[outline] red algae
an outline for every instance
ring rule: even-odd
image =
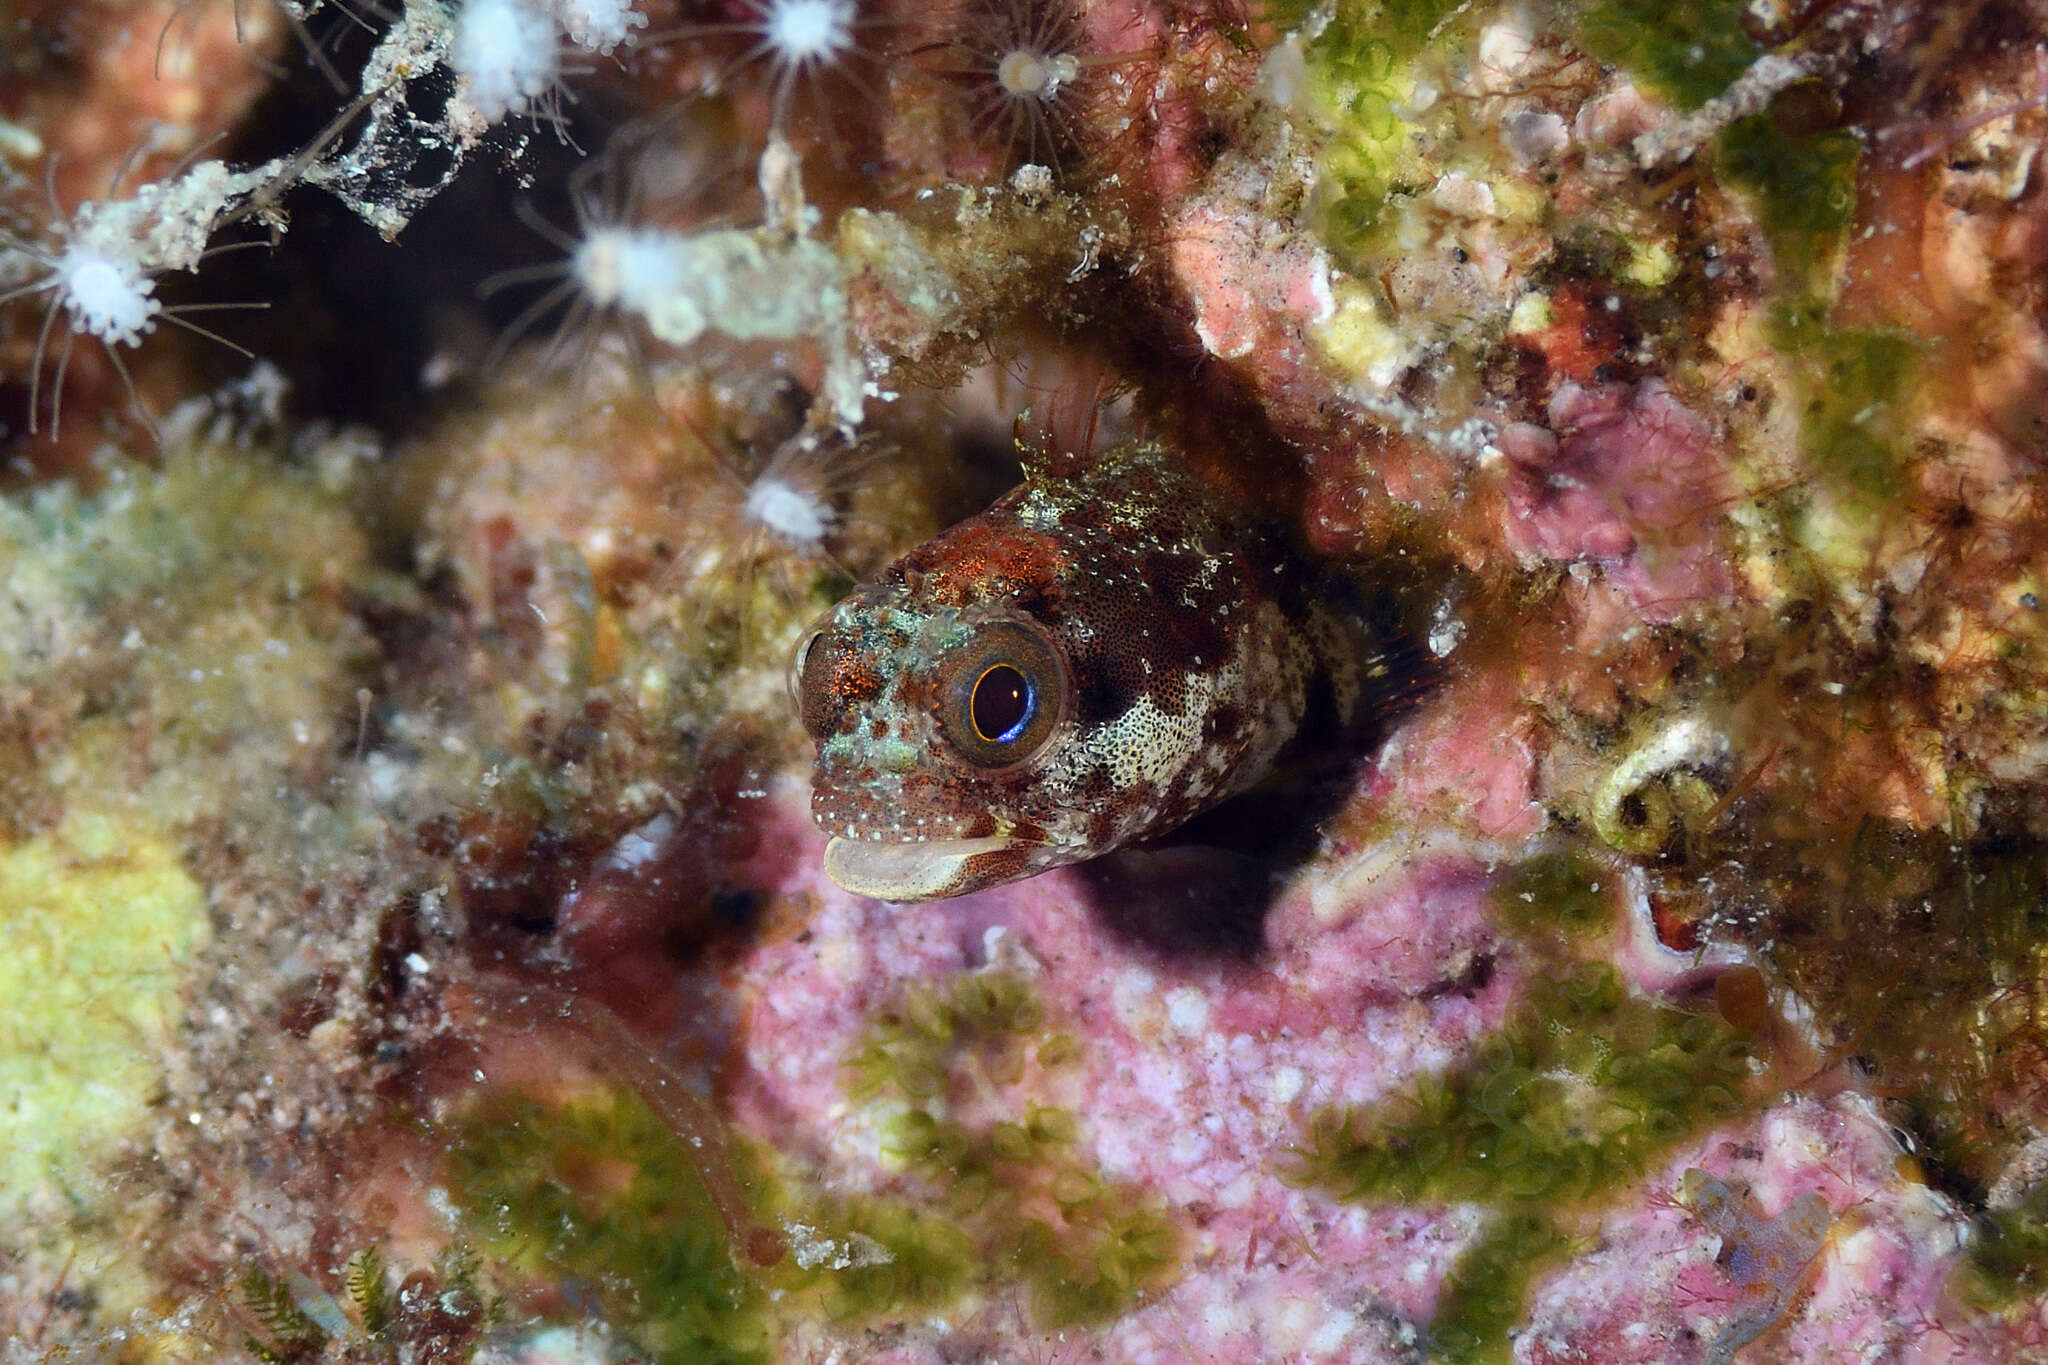
[[[1713,542],[1715,524],[1730,495],[1724,471],[1712,456],[1712,433],[1661,384],[1651,381],[1629,392],[1611,386],[1588,390],[1567,382],[1551,398],[1547,429],[1519,428],[1503,433],[1502,446],[1510,464],[1507,543],[1520,552],[1562,561],[1598,563],[1647,622],[1666,622],[1693,605],[1714,601],[1730,592],[1733,578]]]

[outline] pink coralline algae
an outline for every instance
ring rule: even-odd
[[[845,895],[814,870],[818,839],[791,821],[793,867],[777,894],[809,896],[814,907],[801,938],[766,944],[736,969],[745,1025],[731,1102],[741,1129],[787,1151],[814,1153],[828,1186],[880,1191],[916,1189],[887,1157],[876,1106],[848,1103],[845,1067],[872,1015],[907,986],[976,971],[1019,971],[1039,993],[1047,1029],[1070,1031],[1081,1043],[1072,1065],[1028,1072],[1001,1096],[962,1097],[961,1103],[1021,1111],[1027,1103],[1059,1105],[1081,1119],[1083,1150],[1102,1177],[1155,1189],[1186,1225],[1173,1285],[1116,1324],[1068,1339],[1067,1351],[1096,1350],[1118,1360],[1400,1360],[1431,1309],[1442,1273],[1472,1233],[1473,1216],[1457,1210],[1375,1211],[1289,1184],[1290,1147],[1307,1112],[1335,1103],[1372,1101],[1413,1075],[1437,1070],[1499,1021],[1515,973],[1479,965],[1487,933],[1484,872],[1440,857],[1357,889],[1302,890],[1276,903],[1268,927],[1274,964],[1176,960],[1144,939],[1183,931],[1168,921],[1116,923],[1123,916],[1157,916],[1159,907],[1097,905],[1081,872],[1064,871],[941,905],[888,907]],[[973,1340],[1013,1311],[999,1301],[948,1327],[928,1329],[931,1345],[903,1359],[943,1359],[947,1341]]]
[[[1717,513],[1730,493],[1711,430],[1654,379],[1635,387],[1562,385],[1550,401],[1547,429],[1522,424],[1504,431],[1499,441],[1510,466],[1505,539],[1517,551],[1558,561],[1598,565],[1646,621],[1668,622],[1690,605],[1713,600],[1730,591],[1730,573],[1712,538]]]
[[[1327,320],[1333,310],[1328,263],[1312,242],[1297,238],[1290,241],[1260,242],[1250,236],[1257,220],[1248,208],[1235,220],[1226,205],[1191,204],[1174,230],[1172,241],[1175,271],[1190,286],[1195,332],[1208,353],[1223,359],[1238,359],[1258,350],[1263,365],[1275,368],[1306,363],[1302,328]]]
[[[2019,1349],[2037,1330],[2023,1327],[2000,1347],[1983,1335],[1942,1326],[1945,1283],[1965,1234],[1964,1221],[1939,1195],[1899,1176],[1896,1144],[1866,1099],[1841,1094],[1829,1099],[1793,1098],[1683,1154],[1654,1179],[1642,1210],[1604,1219],[1586,1254],[1535,1290],[1527,1331],[1517,1340],[1516,1359],[1536,1362],[1599,1361],[1636,1362],[1892,1358],[1933,1361],[1980,1358],[1975,1352]]]
[[[1511,850],[1541,831],[1546,820],[1542,805],[1535,797],[1540,738],[1500,678],[1467,677],[1448,683],[1436,704],[1424,709],[1389,737],[1372,770],[1364,778],[1354,810],[1370,823],[1374,814],[1388,820],[1404,809],[1428,809],[1437,828],[1457,831],[1483,847]]]
[[[734,968],[744,1021],[730,1101],[740,1130],[801,1158],[828,1189],[931,1198],[929,1187],[890,1153],[890,1106],[849,1098],[846,1065],[873,1017],[908,989],[973,973],[1017,973],[1038,993],[1044,1028],[1080,1040],[1071,1063],[1026,1067],[994,1091],[941,1095],[956,1115],[982,1124],[1051,1104],[1078,1116],[1081,1152],[1103,1179],[1142,1183],[1175,1209],[1184,1236],[1171,1283],[1107,1327],[1064,1330],[1051,1358],[1330,1362],[1410,1359],[1436,1312],[1449,1270],[1483,1232],[1488,1217],[1475,1205],[1396,1207],[1346,1203],[1291,1179],[1304,1117],[1327,1106],[1379,1102],[1455,1063],[1497,1028],[1535,966],[1499,933],[1486,866],[1450,851],[1366,850],[1312,869],[1270,909],[1257,959],[1191,960],[1159,945],[1186,928],[1149,920],[1159,907],[1106,904],[1074,869],[934,906],[885,906],[846,895],[820,876],[796,790],[782,792],[771,843],[791,859],[772,892],[811,905],[802,934],[763,944]],[[1838,1214],[1810,1291],[1801,1290],[1806,1263],[1782,1274],[1766,1323],[1800,1360],[1926,1343],[1960,1242],[1960,1217],[1936,1194],[1899,1176],[1894,1138],[1866,1101],[1847,1095],[1824,1101],[1793,1097],[1699,1139],[1594,1220],[1556,1271],[1540,1276],[1514,1351],[1519,1360],[1710,1361],[1757,1316],[1763,1257],[1789,1254],[1799,1235],[1747,1213],[1720,1230],[1702,1202],[1680,1202],[1681,1173],[1704,1164],[1805,1219],[1815,1197]],[[1013,1304],[994,1299],[946,1322],[908,1329],[891,1360],[934,1361],[990,1332],[1029,1331]],[[789,1359],[828,1360],[847,1343],[826,1332]],[[1670,972],[1652,988],[1685,989]]]

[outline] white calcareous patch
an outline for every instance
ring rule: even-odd
[[[888,1264],[894,1259],[888,1249],[871,1237],[856,1231],[849,1232],[844,1239],[829,1237],[810,1225],[793,1220],[783,1224],[793,1260],[802,1269],[842,1270]]]
[[[1269,1093],[1276,1103],[1284,1105],[1290,1103],[1302,1093],[1306,1083],[1305,1075],[1300,1069],[1293,1066],[1282,1066],[1275,1069],[1269,1077]]]
[[[1207,997],[1200,991],[1191,987],[1181,987],[1168,992],[1166,998],[1167,1019],[1173,1029],[1181,1035],[1195,1035],[1205,1032],[1210,1020],[1210,1006]]]
[[[621,837],[604,859],[609,868],[631,871],[643,867],[654,860],[674,833],[675,822],[671,814],[661,813]]]

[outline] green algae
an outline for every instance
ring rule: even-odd
[[[1935,1182],[1974,1203],[2014,1156],[2025,1136],[1998,1116],[2036,1087],[2048,1050],[2042,1003],[2048,996],[2048,846],[2038,836],[2002,827],[2010,817],[1994,816],[1994,829],[1968,840],[1946,831],[1915,831],[1875,820],[1861,821],[1851,836],[1833,841],[1808,837],[1781,851],[1759,851],[1753,874],[1765,878],[1782,908],[1773,921],[1772,960],[1780,975],[1869,1067],[1874,1082],[1905,1100]]]
[[[1762,47],[1746,34],[1742,23],[1750,8],[1746,0],[1708,0],[1695,4],[1672,4],[1665,0],[1604,0],[1584,8],[1577,17],[1580,40],[1592,55],[1626,70],[1637,83],[1681,108],[1694,109],[1723,92],[1762,54]]]
[[[896,1007],[878,1016],[854,1053],[846,1060],[848,1091],[856,1100],[891,1091],[911,1100],[929,1100],[943,1091],[955,1066],[974,1063],[993,1075],[1013,1077],[1043,1017],[1033,983],[1013,973],[962,973],[945,988],[922,984],[909,987]]]
[[[1318,236],[1346,268],[1357,268],[1386,234],[1391,202],[1427,188],[1446,170],[1418,149],[1418,135],[1443,152],[1482,157],[1477,140],[1459,138],[1458,113],[1435,93],[1447,80],[1426,74],[1456,58],[1469,43],[1462,7],[1442,0],[1406,4],[1348,0],[1325,12],[1300,4],[1281,4],[1268,11],[1273,23],[1302,33],[1308,82],[1304,106],[1326,134],[1318,158],[1313,219]],[[1575,24],[1580,44],[1594,57],[1622,68],[1647,90],[1685,109],[1696,108],[1724,92],[1765,50],[1743,30],[1743,0],[1715,0],[1704,6],[1675,6],[1651,0],[1608,0],[1581,10]],[[1790,260],[1796,237],[1819,237],[1840,211],[1844,168],[1853,190],[1854,150],[1839,133],[1771,142],[1760,119],[1743,120],[1724,137],[1721,155],[1727,173],[1761,192],[1767,229],[1778,227]],[[1470,169],[1489,180],[1485,164]]]
[[[250,1324],[241,1341],[246,1354],[268,1365],[304,1365],[328,1359],[391,1361],[427,1359],[458,1365],[475,1357],[484,1331],[503,1319],[503,1299],[485,1294],[479,1285],[480,1257],[460,1242],[443,1248],[430,1271],[409,1275],[403,1290],[394,1291],[382,1253],[373,1245],[358,1250],[341,1267],[339,1295],[331,1293],[301,1271],[273,1272],[254,1264],[241,1273],[236,1296],[241,1315]]]
[[[355,1311],[357,1322],[364,1333],[374,1338],[388,1330],[398,1315],[398,1302],[389,1285],[382,1256],[375,1246],[359,1250],[343,1267],[343,1280],[348,1299]],[[462,1264],[467,1266],[469,1261],[465,1257]],[[473,1270],[468,1278],[473,1282]]]
[[[1376,65],[1383,54],[1389,60],[1418,53],[1443,23],[1465,7],[1454,0],[1345,0],[1334,7],[1327,23],[1317,33],[1317,41],[1332,43],[1327,59],[1334,64],[1348,61]],[[1264,19],[1288,32],[1311,25],[1320,6],[1317,0],[1275,0],[1264,9]]]
[[[850,1226],[892,1248],[902,1269],[835,1286],[838,1312],[868,1319],[1007,1284],[1022,1287],[1038,1324],[1048,1329],[1109,1320],[1172,1280],[1180,1240],[1175,1222],[1149,1191],[1101,1176],[1079,1154],[1081,1128],[1073,1113],[1028,1099],[1027,1069],[1055,1069],[1079,1058],[1080,1046],[1070,1032],[1042,1033],[1043,1014],[1031,981],[1012,972],[962,973],[944,987],[914,985],[894,1008],[879,1015],[847,1062],[847,1089],[854,1099],[891,1106],[882,1131],[882,1151],[930,1190],[928,1201],[868,1199]],[[957,1117],[954,1109],[993,1096],[1008,1117]],[[972,1275],[919,1271],[935,1261],[976,1267]],[[921,1229],[915,1239],[890,1233]]]
[[[1807,297],[1772,310],[1765,336],[1790,362],[1801,400],[1800,449],[1826,486],[1846,498],[1868,518],[1897,507],[1910,446],[1920,345],[1904,334],[1884,329],[1830,326],[1823,303]]]
[[[1659,915],[1681,931],[1750,942],[1771,994],[1799,999],[1819,1022],[1823,1059],[1853,1056],[1869,1083],[1891,1098],[1920,1149],[1927,1180],[1965,1206],[1982,1206],[1989,1189],[2018,1155],[2032,1127],[2011,1117],[2030,1110],[2048,1050],[2048,844],[2038,830],[2038,802],[1991,786],[1952,756],[1947,827],[1920,829],[1870,812],[1892,799],[1865,778],[1871,757],[1843,764],[1838,752],[1869,737],[1933,725],[1925,671],[1891,653],[1854,655],[1825,616],[1817,614],[1777,642],[1794,683],[1762,682],[1741,708],[1733,745],[1737,753],[1765,756],[1728,790],[1716,819],[1694,821],[1648,871]],[[1803,1044],[1775,1034],[1763,1000],[1729,1014],[1758,1021],[1759,1037],[1796,1055]],[[1816,671],[1816,663],[1833,658],[1839,672]],[[1765,760],[1777,770],[1759,782]]]
[[[1748,1052],[1742,1039],[1716,1019],[1634,997],[1611,968],[1584,962],[1537,986],[1497,1034],[1481,1042],[1464,1065],[1377,1106],[1323,1111],[1310,1127],[1300,1175],[1349,1199],[1564,1203],[1597,1199],[1607,1188],[1641,1174],[1653,1160],[1699,1126],[1737,1111],[1748,1075]]]
[[[1829,320],[1831,281],[1856,210],[1864,150],[1858,138],[1841,126],[1829,96],[1809,82],[1782,93],[1769,111],[1733,122],[1714,142],[1713,163],[1722,179],[1750,196],[1778,275],[1763,336],[1786,360],[1801,408],[1799,447],[1823,486],[1865,521],[1896,506],[1904,490],[1902,472],[1911,450],[1918,367],[1923,344],[1896,330],[1836,326]]]
[[[1601,888],[1613,882],[1615,873],[1583,851],[1569,849],[1539,855],[1522,861],[1497,881],[1490,898],[1501,921],[1522,936],[1543,933],[1574,940],[1588,937],[1613,923],[1611,898]]]
[[[569,1321],[584,1316],[573,1300],[583,1294],[603,1309],[603,1317],[652,1361],[717,1365],[747,1365],[772,1359],[772,1333],[763,1313],[766,1292],[735,1265],[724,1223],[683,1142],[651,1109],[629,1092],[608,1090],[550,1105],[526,1098],[498,1097],[454,1124],[449,1158],[450,1192],[482,1251],[506,1271],[569,1296],[558,1311]]]
[[[1432,1359],[1466,1365],[1509,1359],[1509,1332],[1521,1321],[1526,1290],[1539,1272],[1559,1262],[1572,1244],[1548,1216],[1532,1209],[1516,1208],[1494,1215],[1477,1240],[1458,1257],[1448,1271],[1427,1336],[1427,1350]]]
[[[1110,1320],[1169,1279],[1179,1243],[1175,1224],[1147,1191],[1103,1178],[1078,1156],[1079,1126],[1070,1112],[1019,1098],[1010,1116],[972,1122],[950,1116],[947,1098],[959,1089],[1020,1090],[1024,1068],[1078,1055],[1069,1033],[1040,1038],[1041,1008],[1029,981],[1012,973],[965,973],[943,988],[915,987],[874,1027],[846,1068],[850,1093],[887,1106],[883,1154],[918,1179],[921,1194],[808,1193],[796,1178],[754,1181],[753,1203],[785,1227],[795,1255],[756,1276],[737,1268],[724,1224],[680,1138],[630,1092],[602,1092],[555,1104],[498,1096],[452,1126],[450,1189],[470,1231],[504,1276],[538,1287],[582,1286],[624,1338],[659,1361],[747,1362],[773,1357],[770,1295],[855,1324],[939,1312],[975,1297],[1021,1288],[1037,1321],[1048,1328]]]
[[[1318,237],[1343,261],[1354,264],[1378,239],[1390,195],[1402,188],[1423,189],[1436,178],[1415,162],[1409,136],[1418,117],[1434,123],[1448,117],[1439,109],[1426,115],[1417,109],[1423,54],[1461,42],[1464,35],[1443,33],[1462,7],[1440,0],[1408,4],[1352,0],[1337,6],[1322,27],[1305,29],[1305,58],[1309,79],[1305,105],[1327,133],[1318,160],[1313,216]],[[1276,14],[1280,23],[1308,24],[1308,15]]]
[[[282,1365],[316,1356],[324,1350],[331,1333],[300,1305],[290,1285],[260,1269],[253,1268],[244,1274],[238,1289],[243,1309],[259,1323],[259,1331],[246,1335],[243,1345],[250,1354],[267,1365]]]
[[[1718,1020],[1633,996],[1610,966],[1582,962],[1537,985],[1496,1034],[1480,1042],[1466,1063],[1376,1105],[1326,1109],[1310,1120],[1295,1176],[1350,1200],[1476,1202],[1494,1207],[1495,1219],[1455,1268],[1433,1337],[1443,1358],[1461,1361],[1504,1358],[1507,1328],[1519,1320],[1528,1281],[1563,1245],[1552,1218],[1573,1207],[1598,1203],[1706,1124],[1740,1110],[1749,1075],[1749,1052],[1741,1036]]]
[[[1782,119],[1768,112],[1735,121],[1720,133],[1714,147],[1714,165],[1723,179],[1750,194],[1780,277],[1781,292],[1800,294],[1816,287],[1855,214],[1862,145],[1852,133],[1839,128],[1804,131],[1789,130]]]
[[[369,558],[350,500],[361,442],[310,435],[286,461],[265,432],[227,433],[225,418],[201,440],[174,434],[154,467],[103,450],[77,483],[21,487],[0,505],[0,912],[11,937],[0,980],[0,1237],[18,1256],[24,1284],[57,1282],[80,1307],[48,1315],[85,1339],[160,1310],[193,1269],[172,1252],[180,1222],[235,1198],[269,1135],[242,1137],[227,1111],[292,1072],[295,1040],[278,1027],[277,998],[288,975],[339,951],[309,887],[356,885],[383,833],[380,820],[330,781],[355,732],[371,645],[349,597]],[[198,1195],[166,1173],[196,1170],[208,1183]],[[186,1329],[154,1329],[145,1339],[189,1343]],[[217,1178],[206,1162],[246,1149]],[[191,1358],[182,1345],[163,1347],[162,1358]],[[109,1179],[117,1155],[135,1162]]]
[[[957,1222],[940,1213],[919,1209],[901,1200],[870,1196],[823,1197],[800,1210],[803,1226],[825,1231],[832,1246],[854,1249],[791,1281],[793,1288],[810,1291],[828,1317],[841,1322],[873,1321],[887,1316],[939,1311],[961,1299],[971,1287],[979,1253],[972,1235]]]
[[[2015,1206],[1983,1212],[1975,1220],[1974,1234],[1952,1275],[1951,1284],[1962,1300],[1979,1311],[1996,1313],[2015,1308],[2048,1288],[2048,1182],[2042,1182]]]
[[[161,1055],[177,1025],[189,974],[212,935],[203,890],[184,868],[176,847],[144,824],[75,813],[56,832],[10,845],[0,843],[0,905],[3,909],[9,944],[0,961],[0,1090],[0,1212],[11,1220],[44,1181],[69,1192],[85,1183],[95,1167],[146,1123],[163,1084]]]
[[[0,502],[0,562],[7,565],[9,591],[0,598],[0,685],[10,696],[0,719],[0,832],[34,825],[36,814],[80,800],[97,809],[125,805],[170,831],[235,814],[243,802],[254,820],[269,819],[281,771],[332,751],[369,646],[345,596],[367,565],[367,544],[346,506],[347,471],[272,466],[227,447],[180,448],[166,454],[161,468],[109,462],[95,494],[55,485]],[[108,790],[107,774],[122,773],[117,791]]]

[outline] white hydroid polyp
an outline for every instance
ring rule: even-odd
[[[1074,0],[966,0],[949,40],[924,50],[937,54],[932,68],[964,85],[971,92],[971,134],[1001,143],[1005,153],[1025,162],[1045,164],[1058,173],[1061,148],[1081,118],[1084,101],[1078,87],[1093,68],[1130,59],[1131,53],[1090,53],[1086,26]]]
[[[632,7],[631,0],[556,0],[553,12],[570,41],[586,51],[609,55],[620,45],[630,43],[638,30],[645,28],[647,17]]]
[[[457,15],[448,58],[451,68],[467,82],[467,100],[485,117],[495,120],[512,113],[525,113],[551,89],[561,76],[560,39],[555,17],[538,6],[519,0],[468,0]]]
[[[763,52],[779,65],[793,68],[834,63],[852,48],[855,10],[852,0],[769,0],[760,7]]]
[[[44,366],[56,336],[50,429],[53,439],[59,434],[62,393],[75,342],[82,336],[99,340],[144,423],[155,432],[118,350],[138,346],[160,318],[247,355],[244,349],[181,315],[238,305],[190,304],[168,309],[156,296],[156,278],[171,269],[190,270],[208,253],[206,238],[227,215],[227,201],[257,183],[261,173],[230,173],[217,162],[201,162],[167,180],[142,184],[129,198],[86,201],[66,218],[51,193],[51,244],[43,245],[0,232],[0,277],[25,281],[0,290],[0,305],[35,296],[46,299],[31,358],[29,431],[39,431]]]
[[[819,547],[836,523],[836,514],[820,490],[800,488],[784,477],[764,474],[748,486],[744,507],[745,517],[786,543],[809,549]]]
[[[557,259],[501,272],[483,283],[486,297],[512,285],[541,284],[548,286],[523,308],[501,336],[486,364],[495,367],[513,344],[551,313],[563,314],[545,353],[544,365],[581,355],[594,335],[593,323],[629,317],[643,319],[692,286],[687,276],[693,264],[687,231],[634,221],[652,199],[657,206],[698,190],[695,160],[669,141],[667,123],[625,129],[599,158],[585,164],[571,180],[570,197],[575,220],[572,230],[553,225],[523,200],[514,207],[521,220],[562,253]]]
[[[694,23],[646,36],[642,41],[653,44],[731,34],[751,37],[754,41],[731,62],[729,71],[759,63],[768,69],[774,122],[782,128],[794,89],[799,78],[815,83],[830,69],[846,77],[850,58],[870,56],[860,48],[857,31],[871,22],[861,18],[856,0],[737,0],[745,18],[728,22]]]
[[[1003,54],[997,63],[995,73],[997,85],[1005,96],[1049,101],[1057,97],[1061,88],[1080,73],[1079,59],[1071,53],[1045,53],[1019,48]]]
[[[134,260],[106,254],[74,242],[57,256],[49,282],[70,318],[74,330],[95,336],[106,344],[134,347],[151,330],[163,306],[154,295],[155,283]]]
[[[781,125],[797,78],[815,79],[823,69],[838,65],[854,50],[855,0],[746,0],[758,21],[749,27],[760,33],[760,40],[742,60],[766,60],[773,73],[773,108],[776,124]]]
[[[571,258],[570,273],[592,304],[601,309],[618,307],[629,313],[644,315],[683,287],[687,253],[681,246],[685,234],[642,227],[593,226],[579,242]]]

